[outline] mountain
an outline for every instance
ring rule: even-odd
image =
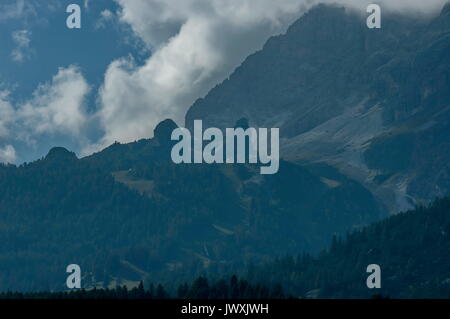
[[[423,207],[393,216],[361,230],[349,234],[345,239],[335,238],[330,249],[315,258],[308,256],[288,257],[258,268],[253,268],[249,276],[252,280],[267,283],[273,282],[280,283],[286,288],[288,293],[303,297],[336,298],[369,298],[376,295],[393,298],[450,298],[450,197],[435,201],[430,207]],[[378,264],[381,269],[381,289],[367,289],[366,280],[370,273],[365,272],[369,264]]]
[[[187,114],[186,123],[189,128],[195,119],[203,119],[204,126],[233,127],[248,123],[258,127],[280,127],[282,139],[282,160],[277,175],[261,175],[258,165],[174,164],[169,156],[174,142],[169,138],[176,124],[168,119],[155,128],[154,137],[127,144],[116,143],[93,155],[80,159],[64,148],[53,148],[44,159],[18,166],[0,164],[0,291],[11,290],[32,291],[65,289],[66,266],[73,263],[81,265],[84,287],[113,287],[118,284],[138,285],[140,280],[176,284],[204,273],[218,277],[243,270],[248,263],[259,264],[287,254],[316,253],[327,247],[334,237],[357,230],[407,206],[449,193],[448,64],[448,9],[431,21],[419,21],[399,16],[385,17],[382,30],[367,30],[364,19],[349,11],[335,6],[318,6],[294,23],[286,34],[270,39],[261,51],[251,56],[224,82],[194,104]]]
[[[154,138],[124,145],[116,143],[96,154],[80,159],[64,148],[54,148],[41,160],[19,166],[0,166],[0,290],[18,290],[27,291],[64,289],[66,266],[73,263],[79,264],[83,270],[85,286],[112,287],[119,283],[138,284],[140,280],[166,280],[173,283],[178,279],[188,279],[204,271],[224,274],[249,262],[260,262],[279,255],[301,251],[315,252],[326,246],[334,234],[357,228],[380,219],[385,213],[367,189],[330,168],[324,167],[304,167],[284,161],[280,163],[280,172],[275,175],[260,175],[258,167],[249,165],[174,165],[170,158],[171,146],[170,133],[177,125],[168,119],[155,128]]]
[[[425,203],[438,197],[450,194],[450,74],[450,18],[449,5],[445,6],[440,15],[431,19],[419,19],[383,12],[382,29],[367,29],[364,17],[352,11],[339,7],[320,5],[311,10],[291,26],[285,34],[270,39],[262,50],[250,56],[230,77],[193,105],[186,116],[186,125],[190,127],[194,119],[202,119],[205,127],[228,127],[241,117],[246,117],[254,127],[278,127],[283,138],[281,157],[299,163],[325,163],[365,186],[393,213],[410,208],[417,203]]]

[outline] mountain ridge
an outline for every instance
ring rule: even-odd
[[[450,172],[446,161],[449,157],[448,132],[450,109],[450,96],[448,75],[449,25],[445,7],[440,15],[428,20],[415,20],[405,16],[393,14],[383,14],[383,27],[379,30],[368,30],[363,19],[354,12],[336,6],[318,5],[292,25],[285,34],[271,38],[262,49],[249,57],[229,78],[215,88],[204,98],[197,100],[186,115],[186,126],[191,127],[193,119],[201,119],[209,126],[225,128],[240,117],[247,117],[253,127],[280,127],[281,141],[281,157],[294,162],[322,162],[337,168],[345,175],[357,180],[367,188],[393,213],[450,193],[449,185],[445,181]],[[432,165],[424,155],[423,148],[435,154]],[[402,140],[412,140],[410,149],[391,146],[402,145]],[[395,163],[399,151],[405,159],[401,162]],[[430,166],[434,167],[430,172],[425,169]]]
[[[427,23],[405,19],[385,19],[386,32],[367,31],[361,18],[338,7],[318,6],[295,23],[286,34],[270,39],[261,51],[251,56],[223,83],[193,105],[186,118],[188,129],[194,119],[203,119],[205,126],[230,127],[243,124],[252,126],[281,125],[282,149],[279,174],[261,177],[255,165],[175,165],[170,158],[170,133],[177,125],[166,119],[155,128],[154,137],[126,144],[115,143],[95,154],[80,159],[65,149],[54,147],[44,159],[20,166],[0,165],[0,241],[5,244],[0,247],[0,290],[58,290],[63,288],[68,263],[78,262],[86,274],[84,281],[92,287],[106,287],[118,282],[137,282],[152,276],[167,282],[187,280],[203,272],[219,274],[240,269],[247,263],[260,263],[281,255],[303,252],[317,253],[327,246],[334,236],[357,230],[405,207],[449,193],[449,133],[450,109],[448,105],[448,22],[442,15]]]
[[[138,282],[154,276],[168,282],[187,280],[205,271],[225,273],[252,261],[257,262],[270,259],[275,255],[300,251],[317,251],[326,246],[335,233],[341,233],[364,226],[385,216],[385,210],[377,204],[370,193],[359,184],[326,167],[305,167],[281,160],[279,174],[263,177],[255,165],[176,165],[171,162],[170,151],[173,141],[167,140],[168,133],[175,123],[167,121],[156,129],[155,137],[128,144],[116,143],[94,155],[79,159],[72,153],[62,148],[53,148],[46,158],[17,167],[12,165],[0,165],[0,239],[4,244],[0,249],[0,290],[60,290],[64,282],[65,266],[77,262],[86,274],[84,281],[87,286],[107,287],[116,282]]]

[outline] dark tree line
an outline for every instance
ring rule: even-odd
[[[100,299],[155,299],[159,300],[164,299],[282,299],[286,297],[280,285],[266,286],[258,284],[254,285],[245,280],[240,279],[236,276],[232,276],[229,280],[224,279],[211,283],[204,277],[199,277],[190,284],[181,284],[174,293],[170,293],[165,287],[160,284],[156,285],[151,284],[148,288],[144,288],[144,283],[141,281],[138,287],[129,289],[125,286],[120,286],[113,289],[95,289],[86,290],[84,289],[60,292],[15,293],[11,292],[4,293],[0,293],[0,299]]]

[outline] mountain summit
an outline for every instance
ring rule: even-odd
[[[51,161],[69,161],[76,160],[77,158],[76,154],[73,152],[68,151],[66,148],[62,147],[53,147],[49,152],[45,158],[46,160]]]

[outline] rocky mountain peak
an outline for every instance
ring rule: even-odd
[[[154,138],[160,143],[165,143],[171,139],[171,135],[174,129],[178,127],[176,123],[172,120],[170,119],[166,119],[158,124],[154,130]]]
[[[77,160],[77,157],[75,153],[70,151],[63,147],[53,147],[49,152],[45,158],[47,160],[55,160],[62,161],[73,160]]]

